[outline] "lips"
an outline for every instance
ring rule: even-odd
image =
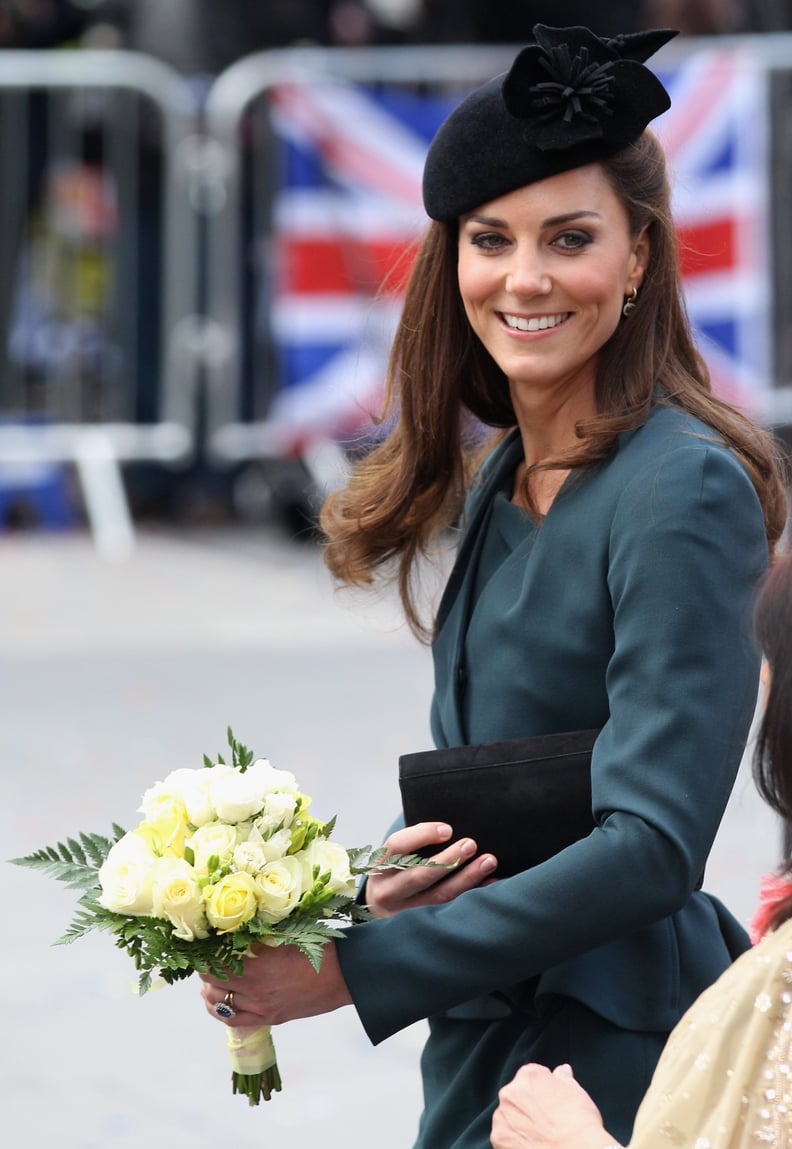
[[[570,312],[527,317],[504,313],[500,313],[502,320],[510,329],[527,332],[536,332],[554,328],[565,322],[571,314]]]

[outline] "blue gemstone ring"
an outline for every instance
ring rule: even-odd
[[[214,1006],[214,1011],[218,1017],[228,1020],[236,1016],[236,1010],[233,1005],[234,993],[230,990],[225,996],[222,1001],[217,1002]]]

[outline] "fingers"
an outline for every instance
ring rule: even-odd
[[[536,1088],[541,1089],[546,1088],[548,1078],[555,1073],[546,1066],[539,1063],[524,1063],[518,1070],[511,1082],[502,1088],[501,1093],[507,1098],[520,1095],[521,1091]]]
[[[450,871],[436,870],[440,877],[425,892],[426,897],[424,904],[441,904],[449,902],[464,892],[478,887],[492,879],[497,867],[497,860],[491,853],[475,857],[476,844],[469,840],[469,846],[461,860],[462,864],[457,869]]]
[[[477,845],[472,839],[464,838],[440,850],[431,857],[435,865],[414,867],[404,871],[386,870],[367,879],[366,898],[369,909],[378,917],[388,917],[401,910],[421,905],[440,904],[448,902],[467,890],[475,888],[492,879],[497,866],[497,859],[489,853],[476,858]],[[435,845],[449,838],[452,832],[451,827],[443,823],[422,823],[394,832],[386,842],[386,856],[398,853],[412,853],[426,845]]]
[[[376,878],[381,879],[398,875],[409,880],[404,883],[405,890],[413,886],[419,890],[448,878],[450,867],[458,867],[470,861],[476,855],[477,843],[469,838],[463,838],[430,855],[435,866],[415,867],[403,872],[383,870]],[[394,832],[386,841],[384,860],[395,854],[412,854],[425,847],[441,844],[452,837],[452,829],[447,823],[420,823]],[[491,874],[495,870],[496,862],[493,855],[482,855],[481,861],[486,857],[489,861],[484,870]]]
[[[386,857],[395,854],[412,854],[425,847],[439,844],[450,840],[452,836],[452,827],[446,823],[424,822],[402,828],[393,832],[385,842]]]
[[[233,1028],[257,1026],[263,1023],[260,1016],[249,1008],[250,1004],[242,993],[236,990],[229,990],[227,982],[215,981],[203,980],[201,992],[207,1012],[213,1019]],[[230,1006],[233,1012],[233,1016],[221,1016],[216,1009],[219,1004]]]

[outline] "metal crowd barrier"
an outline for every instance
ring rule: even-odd
[[[189,167],[185,155],[194,136],[194,102],[183,79],[157,61],[134,53],[65,50],[49,52],[4,51],[0,57],[0,329],[0,459],[5,472],[56,463],[74,463],[97,546],[107,556],[123,556],[133,544],[133,527],[121,475],[121,463],[150,460],[175,465],[186,461],[194,449],[196,400],[192,367],[197,243],[196,218],[187,210]]]
[[[336,83],[461,94],[503,68],[513,53],[508,47],[413,47],[406,49],[295,49],[257,53],[233,65],[214,82],[205,105],[205,128],[211,144],[207,205],[208,321],[216,356],[207,377],[207,451],[219,466],[250,460],[299,455],[317,487],[325,491],[336,483],[346,467],[340,441],[355,438],[370,409],[377,408],[393,319],[393,300],[381,294],[383,235],[369,233],[372,221],[350,205],[328,206],[328,219],[309,219],[307,230],[321,233],[326,222],[347,250],[348,282],[340,289],[329,266],[326,294],[315,283],[300,303],[283,260],[311,260],[311,251],[284,253],[294,233],[281,192],[285,174],[278,153],[277,107],[271,97]],[[342,343],[345,330],[354,348],[325,370],[317,369],[315,385],[292,390],[282,345],[293,337],[311,343],[310,323],[320,321],[329,341]],[[396,219],[373,222],[396,247],[416,239],[425,223],[414,183],[413,200],[393,203]],[[311,216],[318,207],[296,194],[294,213]],[[420,166],[422,155],[411,157]]]
[[[154,60],[127,52],[3,52],[0,76],[0,330],[8,334],[0,358],[0,464],[60,460],[75,463],[98,547],[106,554],[128,553],[134,534],[121,479],[121,463],[147,459],[176,466],[198,455],[213,466],[232,468],[256,460],[300,458],[317,486],[327,489],[340,479],[350,445],[366,438],[369,413],[378,407],[387,349],[399,307],[399,284],[382,288],[383,272],[408,263],[411,245],[425,226],[419,191],[424,148],[434,129],[419,102],[440,108],[509,65],[515,52],[512,45],[364,49],[299,49],[259,53],[237,62],[213,82],[200,109],[186,80]],[[699,284],[698,301],[718,331],[717,307],[739,302],[733,363],[719,350],[714,360],[727,385],[740,385],[739,341],[760,334],[768,348],[755,373],[775,382],[758,390],[753,414],[774,426],[792,424],[792,371],[792,210],[792,126],[786,113],[792,91],[792,35],[678,41],[662,50],[657,64],[671,69],[696,57],[706,62],[684,79],[676,150],[701,150],[700,125],[745,100],[748,118],[728,147],[759,147],[767,134],[766,164],[756,151],[759,183],[749,186],[743,173],[719,181],[713,217],[722,215],[709,259],[728,251],[736,266]],[[760,88],[720,88],[732,65],[711,63],[717,53],[739,53],[761,77]],[[320,189],[313,185],[309,142],[331,172]],[[709,207],[693,204],[692,229],[711,225]]]

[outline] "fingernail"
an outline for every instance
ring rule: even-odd
[[[469,839],[462,842],[459,847],[459,853],[460,857],[465,858],[471,857],[475,854],[477,847],[475,842]]]
[[[436,832],[439,838],[449,838],[452,833],[452,829],[450,825],[446,824],[438,824],[436,828]]]
[[[494,871],[497,867],[497,863],[495,859],[491,857],[483,858],[480,865],[480,872],[483,874],[488,874]]]

